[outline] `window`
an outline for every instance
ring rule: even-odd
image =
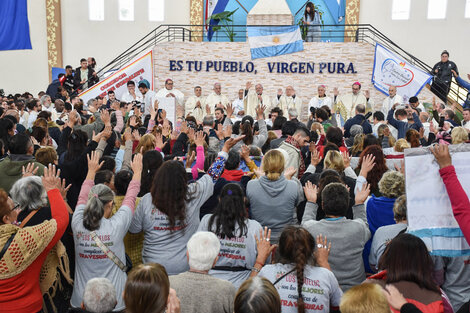
[[[149,21],[163,21],[164,19],[164,0],[148,0]]]
[[[465,13],[465,18],[470,18],[470,0],[466,0]]]
[[[447,1],[448,0],[428,0],[428,7],[427,18],[430,19],[443,19],[446,17]]]
[[[392,7],[392,20],[408,20],[410,16],[410,0],[393,0]]]
[[[133,21],[134,19],[134,0],[119,0],[119,20],[122,21]]]
[[[89,20],[94,21],[103,21],[104,19],[104,0],[88,0],[89,14]]]

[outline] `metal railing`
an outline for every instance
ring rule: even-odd
[[[161,24],[119,55],[105,66],[97,73],[100,78],[104,77],[107,72],[117,70],[134,58],[143,52],[162,42],[206,41],[208,41],[208,27],[205,25],[175,25]],[[378,43],[394,53],[400,56],[411,64],[434,76],[431,72],[432,67],[405,50],[373,26],[369,24],[345,24],[341,25],[323,25],[318,28],[312,28],[313,32],[320,32],[321,41],[328,42],[366,42],[374,45]],[[247,30],[249,27],[270,26],[274,25],[227,25],[212,33],[212,41],[224,41],[245,42],[247,39]],[[461,103],[465,100],[468,91],[460,86],[453,79],[449,92],[448,99]],[[301,30],[303,38],[306,34],[307,29],[301,26]]]

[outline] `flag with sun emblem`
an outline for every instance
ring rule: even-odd
[[[299,26],[260,26],[248,27],[248,39],[250,47],[252,59],[270,57],[302,51],[303,51],[303,43]]]

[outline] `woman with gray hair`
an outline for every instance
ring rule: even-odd
[[[407,220],[407,214],[406,195],[402,195],[396,199],[393,206],[394,219],[396,224],[389,225],[383,226],[377,229],[373,238],[369,256],[369,263],[372,270],[376,272],[378,270],[377,266],[380,259],[388,243],[400,233],[406,231],[408,223]]]
[[[86,285],[83,297],[82,308],[84,310],[76,311],[77,312],[86,312],[105,313],[112,312],[115,307],[117,303],[117,294],[115,288],[109,279],[101,277],[95,278],[89,280]]]
[[[125,307],[122,297],[127,276],[125,272],[129,269],[126,264],[125,249],[123,240],[129,228],[135,208],[135,201],[140,188],[140,184],[142,168],[142,154],[136,154],[132,163],[133,176],[121,206],[117,212],[111,217],[114,201],[114,192],[107,186],[102,184],[94,185],[95,174],[104,162],[99,163],[99,154],[94,151],[88,157],[88,173],[82,186],[75,212],[72,219],[72,227],[75,244],[75,257],[76,263],[74,288],[71,301],[72,307],[76,308],[80,307],[86,283],[89,279],[97,277],[106,277],[112,282],[116,289],[118,302],[115,310],[122,311]]]

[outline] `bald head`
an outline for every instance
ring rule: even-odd
[[[295,93],[295,91],[293,87],[291,86],[287,86],[286,89],[286,95],[289,96],[293,96]]]
[[[396,94],[397,90],[395,86],[390,86],[389,89],[389,94],[392,99]]]
[[[214,89],[213,89],[216,94],[219,95],[221,94],[221,84],[219,83],[215,83],[214,85]]]

